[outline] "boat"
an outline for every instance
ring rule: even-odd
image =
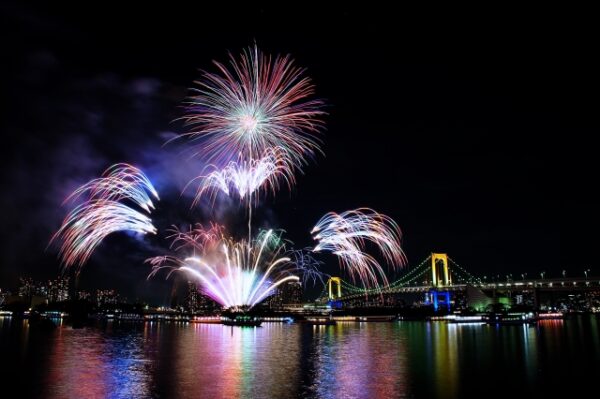
[[[548,312],[544,313],[538,313],[536,318],[538,321],[549,320],[561,320],[565,318],[565,317],[564,313],[560,312]]]
[[[445,320],[449,323],[460,324],[464,323],[467,324],[482,324],[484,323],[483,316],[481,315],[466,315],[455,314],[451,315],[448,315]]]
[[[329,318],[309,317],[309,318],[298,320],[296,321],[299,323],[313,325],[335,325],[338,323],[334,320]]]
[[[220,316],[194,316],[188,321],[191,323],[214,324],[222,324],[222,320]]]
[[[536,320],[532,313],[493,313],[487,316],[486,323],[489,325],[515,325],[532,324],[536,322]]]
[[[399,318],[398,317],[394,315],[385,315],[381,316],[359,316],[355,317],[355,321],[360,322],[388,322],[395,321]]]
[[[222,324],[228,326],[240,326],[257,327],[261,325],[262,321],[261,319],[255,316],[244,314],[234,314],[230,315],[224,316],[220,319]]]

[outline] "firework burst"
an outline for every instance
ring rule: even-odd
[[[270,191],[274,193],[282,183],[289,188],[296,182],[292,172],[291,162],[284,150],[278,147],[267,151],[260,159],[254,159],[244,160],[241,156],[238,162],[230,162],[224,169],[219,169],[215,166],[209,166],[212,170],[209,174],[193,179],[188,185],[200,180],[192,206],[196,205],[204,195],[208,195],[214,200],[219,191],[231,197],[235,192],[241,200],[247,200],[249,204],[253,203],[253,198],[257,198],[261,191]]]
[[[258,160],[270,149],[278,147],[285,149],[290,160],[289,167],[301,168],[309,157],[320,151],[316,134],[322,127],[322,101],[309,99],[315,90],[309,78],[303,76],[305,70],[295,66],[289,56],[278,56],[274,58],[261,52],[254,46],[244,51],[238,60],[230,54],[230,68],[214,60],[218,73],[204,72],[186,105],[187,114],[182,118],[191,131],[182,135],[199,141],[197,154],[201,153],[211,163],[223,166],[232,161],[237,162],[236,157],[241,154],[242,159]]]
[[[304,249],[294,250],[290,252],[290,256],[293,260],[296,270],[296,274],[300,275],[302,280],[303,286],[316,285],[318,281],[321,285],[325,285],[325,280],[331,276],[319,270],[323,264],[323,262],[316,259],[312,256],[312,248],[306,248]]]
[[[223,229],[215,224],[206,230],[199,224],[186,232],[177,229],[171,237],[174,255],[160,256],[147,259],[147,263],[152,264],[153,270],[149,277],[164,269],[168,269],[167,279],[174,271],[183,272],[199,283],[202,292],[226,308],[235,309],[252,307],[274,293],[278,286],[289,281],[297,281],[301,279],[293,274],[294,265],[290,257],[285,256],[286,250],[280,237],[271,230],[261,233],[254,242],[241,241],[237,242],[223,236]]]
[[[157,192],[149,180],[141,170],[131,165],[123,163],[119,163],[110,167],[103,173],[101,177],[93,180],[75,190],[63,203],[69,202],[83,196],[87,193],[87,200],[104,200],[119,201],[125,199],[131,200],[148,212],[155,207],[149,195],[159,199]]]
[[[342,267],[348,271],[353,280],[358,280],[366,287],[379,287],[380,283],[387,285],[386,273],[380,263],[372,256],[365,252],[366,243],[370,242],[378,248],[386,261],[393,268],[404,265],[406,260],[404,253],[401,247],[401,232],[398,226],[392,219],[369,208],[360,208],[341,213],[329,212],[321,218],[312,230],[313,238],[319,242],[313,250],[314,252],[327,251],[337,256]]]
[[[75,190],[64,202],[68,202],[84,196],[86,200],[71,211],[64,220],[60,228],[53,236],[50,243],[58,239],[62,240],[59,255],[65,268],[75,265],[81,266],[86,263],[96,248],[107,235],[120,231],[132,231],[144,234],[150,233],[155,234],[157,230],[148,216],[118,201],[125,200],[138,205],[149,213],[154,207],[148,193],[158,199],[158,194],[148,179],[139,169],[127,164],[116,164],[106,170],[102,176],[89,182]]]

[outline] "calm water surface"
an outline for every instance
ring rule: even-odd
[[[600,388],[600,320],[595,317],[584,316],[565,321],[547,321],[535,327],[507,326],[452,325],[439,322],[350,323],[327,326],[265,324],[259,328],[245,328],[200,324],[108,324],[82,329],[61,326],[49,331],[30,327],[26,321],[0,317],[0,351],[2,392],[19,392],[21,397],[66,398],[150,398],[154,397],[259,398],[321,397],[326,398],[358,398],[429,397],[433,398],[559,396],[564,392],[576,394],[593,388],[591,397],[597,397]]]

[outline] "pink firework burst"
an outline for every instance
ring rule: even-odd
[[[316,152],[320,152],[319,141],[316,135],[323,126],[322,117],[325,113],[321,109],[323,101],[310,98],[315,89],[309,78],[304,76],[304,69],[297,67],[289,56],[272,57],[263,53],[255,46],[245,50],[238,59],[231,55],[229,67],[214,61],[219,73],[203,72],[186,104],[187,114],[182,118],[191,131],[181,135],[199,141],[196,154],[202,153],[209,162],[224,166],[232,161],[237,162],[240,154],[245,159],[259,159],[269,149],[277,147],[285,149],[294,167],[301,168]]]

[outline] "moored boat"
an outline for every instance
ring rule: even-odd
[[[538,321],[547,320],[561,320],[565,317],[564,313],[560,312],[546,312],[544,313],[538,313],[536,318]]]
[[[221,324],[223,319],[219,316],[195,316],[191,318],[190,318],[189,322],[192,323],[213,324]]]
[[[334,320],[329,318],[319,317],[308,317],[308,318],[297,320],[298,323],[314,325],[334,325],[338,323]]]
[[[487,316],[486,321],[488,325],[519,325],[535,323],[536,320],[533,313],[492,313]]]
[[[221,323],[228,326],[242,326],[257,327],[261,325],[262,321],[259,317],[254,316],[246,314],[232,314],[221,317]]]

